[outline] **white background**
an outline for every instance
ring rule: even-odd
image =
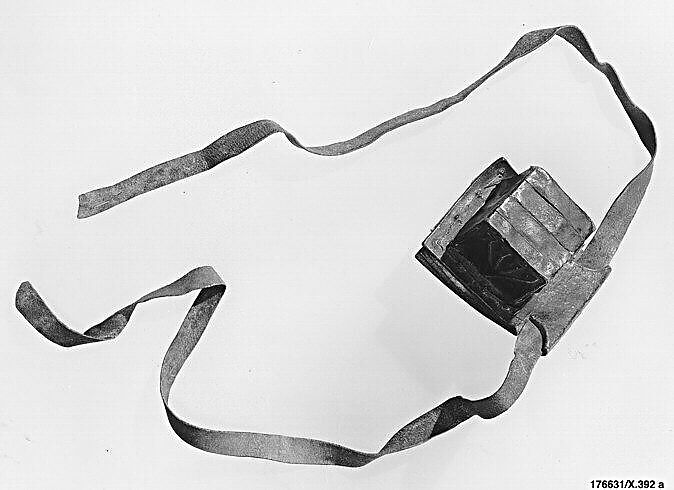
[[[3,2],[0,24],[0,147],[2,156],[0,295],[0,488],[590,488],[591,479],[648,478],[674,486],[672,283],[672,113],[671,2],[452,2],[178,2],[22,2]],[[615,259],[611,276],[565,337],[537,367],[524,395],[508,413],[491,421],[474,419],[421,447],[384,458],[361,469],[294,466],[201,453],[180,441],[169,428],[157,389],[160,360],[195,294],[142,305],[117,341],[66,350],[41,338],[13,308],[14,293],[21,281],[30,280],[63,322],[81,330],[198,265],[211,264],[224,276],[229,288],[210,326],[175,385],[171,402],[177,413],[196,424],[214,428],[265,431],[326,439],[374,452],[401,426],[454,394],[482,398],[499,387],[511,357],[514,338],[463,303],[413,258],[422,240],[477,173],[502,154],[520,171],[533,164],[544,166],[597,223],[622,187],[648,159],[606,80],[559,38],[498,74],[463,103],[438,116],[401,129],[361,151],[337,159],[308,155],[277,135],[212,171],[166,187],[87,220],[76,220],[77,194],[113,183],[151,165],[203,147],[228,130],[260,118],[273,118],[312,146],[349,138],[386,118],[455,93],[498,62],[520,35],[530,30],[572,22],[583,29],[600,59],[612,62],[633,99],[653,118],[661,141],[653,183]]]

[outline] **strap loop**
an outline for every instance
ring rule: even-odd
[[[272,134],[283,133],[291,144],[311,153],[324,156],[339,156],[354,151],[369,145],[385,134],[407,124],[432,116],[444,111],[463,100],[493,75],[514,61],[536,50],[555,36],[559,36],[570,44],[596,69],[605,75],[644,145],[651,157],[650,161],[623,190],[611,206],[580,260],[586,267],[598,269],[609,264],[636,212],[651,178],[657,146],[653,124],[647,115],[630,99],[611,65],[597,60],[584,34],[575,26],[562,26],[529,32],[521,37],[502,61],[477,80],[456,94],[426,107],[414,109],[386,121],[349,140],[322,146],[306,147],[296,137],[274,121],[262,120],[251,123],[231,131],[203,149],[152,167],[111,186],[91,191],[79,196],[78,218],[85,218],[99,213],[144,193],[210,169],[252,147]]]
[[[59,321],[29,282],[22,283],[16,294],[16,307],[31,325],[47,339],[61,346],[68,347],[114,339],[122,332],[138,304],[157,298],[182,295],[200,290],[165,355],[160,372],[160,391],[169,422],[176,434],[187,443],[201,450],[224,455],[269,459],[286,463],[320,464],[356,467],[364,465],[380,457],[418,445],[476,415],[486,419],[495,417],[509,408],[522,393],[535,364],[541,354],[542,340],[538,329],[529,322],[517,337],[514,357],[505,380],[496,393],[482,400],[472,401],[459,397],[454,397],[417,418],[398,431],[378,453],[366,453],[321,440],[262,433],[213,430],[195,426],[178,417],[169,406],[170,390],[177,375],[199,340],[225,291],[225,284],[215,270],[207,266],[192,270],[178,280],[143,297],[118,311],[99,324],[81,333],[72,330]]]
[[[54,316],[30,283],[24,282],[17,291],[16,308],[45,337],[55,343],[67,347],[113,339],[124,329],[137,305],[155,298],[181,295],[200,290],[163,360],[160,377],[160,390],[170,424],[178,436],[194,447],[219,454],[263,458],[289,463],[328,464],[347,466],[362,466],[384,455],[410,448],[446,431],[475,415],[485,419],[495,417],[509,408],[522,393],[542,349],[541,333],[531,322],[527,322],[517,336],[514,357],[502,386],[490,397],[475,401],[454,397],[419,417],[398,431],[378,453],[364,453],[325,441],[269,434],[209,430],[192,425],[175,416],[168,404],[171,387],[181,368],[200,338],[225,291],[225,284],[212,267],[201,267],[191,271],[176,281],[139,299],[83,333],[71,330]],[[258,121],[231,131],[204,149],[155,166],[114,185],[81,195],[78,217],[82,218],[94,215],[146,192],[207,170],[241,153],[274,133],[283,133],[292,144],[311,153],[327,156],[341,155],[367,146],[394,129],[439,113],[463,100],[490,77],[515,60],[528,54],[558,35],[574,46],[590,64],[606,76],[651,157],[650,161],[623,190],[614,202],[579,259],[585,267],[600,269],[609,263],[634,216],[651,178],[656,150],[656,137],[651,120],[627,95],[612,67],[597,60],[582,32],[574,25],[531,31],[521,37],[503,60],[483,76],[455,95],[425,107],[412,110],[382,123],[350,140],[324,146],[306,147],[281,126],[270,120]]]

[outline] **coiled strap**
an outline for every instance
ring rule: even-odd
[[[576,26],[562,26],[532,31],[522,36],[502,61],[477,80],[456,94],[426,107],[414,109],[384,122],[349,140],[323,146],[307,147],[289,132],[274,121],[262,120],[245,125],[226,134],[203,149],[152,167],[109,187],[94,190],[79,196],[78,218],[83,218],[91,216],[111,208],[141,194],[207,170],[245,151],[272,134],[283,133],[292,144],[311,153],[326,156],[338,156],[363,148],[387,133],[402,126],[442,112],[463,100],[490,77],[517,59],[530,53],[546,43],[556,35],[570,43],[595,68],[605,75],[632,123],[651,158],[644,168],[627,185],[612,205],[580,261],[587,267],[600,268],[609,263],[624,235],[641,201],[651,177],[656,149],[656,139],[653,124],[646,114],[627,95],[616,73],[610,64],[598,61],[583,33]]]
[[[81,333],[71,330],[56,318],[30,283],[23,282],[16,293],[16,307],[31,325],[46,338],[59,345],[66,347],[115,339],[126,326],[135,308],[141,303],[157,298],[183,295],[195,290],[200,290],[164,357],[160,375],[160,392],[171,427],[179,437],[192,446],[213,453],[234,456],[262,458],[288,463],[325,464],[355,467],[364,465],[382,456],[418,445],[452,428],[475,415],[486,419],[497,416],[511,406],[523,391],[535,363],[541,355],[542,340],[539,332],[530,322],[522,329],[516,340],[515,355],[504,382],[495,394],[487,398],[475,401],[454,397],[417,418],[398,431],[378,453],[367,453],[354,450],[333,443],[304,438],[262,433],[213,430],[195,426],[179,418],[169,406],[170,390],[179,371],[199,340],[225,291],[225,284],[215,270],[208,266],[195,269],[174,282],[146,295],[115,313],[102,322]]]

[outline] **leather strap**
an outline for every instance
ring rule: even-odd
[[[650,182],[657,145],[653,124],[647,115],[630,99],[611,65],[597,60],[584,34],[575,26],[562,26],[529,32],[521,37],[502,61],[477,80],[456,94],[425,107],[414,109],[386,121],[347,141],[312,147],[305,146],[292,134],[274,121],[262,120],[251,123],[231,131],[203,149],[152,167],[111,186],[91,191],[79,196],[78,218],[85,218],[99,213],[144,193],[210,169],[250,148],[274,133],[283,133],[294,146],[315,154],[325,156],[337,156],[352,152],[369,145],[385,134],[402,126],[442,112],[462,101],[489,78],[514,61],[532,52],[546,43],[555,36],[559,36],[573,46],[592,66],[605,75],[644,145],[651,157],[648,163],[627,185],[613,203],[579,261],[587,267],[599,269],[608,264],[621,242]]]
[[[504,382],[494,395],[473,402],[457,395],[415,419],[394,434],[381,450],[375,453],[362,452],[336,444],[319,440],[272,434],[207,429],[195,426],[177,416],[169,406],[170,390],[177,375],[199,340],[225,291],[225,284],[213,268],[207,266],[194,269],[174,282],[150,293],[116,312],[105,320],[82,333],[72,330],[57,319],[30,283],[21,283],[16,295],[16,307],[31,325],[47,339],[61,346],[68,347],[114,339],[123,331],[138,304],[158,298],[183,295],[196,290],[200,290],[165,355],[160,372],[160,391],[169,422],[176,434],[187,443],[202,450],[223,455],[262,458],[288,463],[319,464],[356,467],[364,465],[380,457],[418,445],[454,427],[475,415],[486,419],[495,417],[509,408],[521,394],[542,351],[542,340],[539,330],[528,322],[517,337],[514,356]]]
[[[522,393],[542,349],[542,339],[539,330],[528,320],[517,334],[514,357],[502,386],[490,397],[473,401],[458,396],[451,398],[404,426],[376,453],[365,453],[324,441],[270,434],[213,430],[197,427],[179,418],[168,406],[170,389],[182,366],[203,333],[225,290],[224,283],[212,267],[199,267],[172,283],[144,296],[82,333],[69,329],[54,316],[30,283],[24,282],[17,291],[16,308],[45,337],[55,343],[67,347],[113,339],[124,329],[136,307],[141,303],[160,297],[182,295],[196,290],[200,291],[164,357],[160,377],[160,390],[170,424],[178,436],[194,447],[218,454],[264,458],[288,463],[329,464],[345,466],[362,466],[382,456],[418,445],[476,415],[482,418],[492,418],[507,410]],[[116,184],[81,195],[78,217],[82,218],[94,215],[144,193],[212,168],[250,148],[273,133],[283,133],[292,144],[314,154],[329,156],[341,155],[364,147],[396,128],[442,112],[465,98],[484,82],[507,65],[540,47],[556,35],[570,43],[594,67],[605,75],[651,157],[649,162],[627,185],[613,203],[588,245],[580,254],[579,261],[586,267],[599,269],[608,264],[621,242],[650,182],[656,150],[656,137],[651,120],[627,95],[612,67],[597,60],[582,32],[576,26],[564,26],[529,32],[520,38],[505,58],[491,70],[457,94],[426,107],[415,109],[393,118],[347,141],[316,147],[305,147],[290,133],[273,121],[261,120],[233,130],[201,150],[155,166]]]

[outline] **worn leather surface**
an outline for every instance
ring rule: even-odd
[[[528,54],[542,46],[555,36],[559,36],[573,46],[592,66],[605,75],[641,140],[651,157],[643,169],[626,186],[612,205],[580,260],[586,267],[599,269],[610,262],[636,212],[651,178],[657,145],[653,124],[647,115],[630,99],[611,65],[597,60],[584,34],[575,26],[561,26],[528,32],[520,38],[503,60],[481,77],[456,94],[425,107],[414,109],[386,121],[346,141],[320,146],[306,147],[295,136],[274,121],[262,120],[251,123],[229,132],[203,149],[152,167],[111,186],[91,191],[79,196],[78,217],[85,218],[99,213],[144,193],[212,168],[252,147],[272,134],[283,133],[292,144],[311,153],[326,156],[338,156],[354,151],[369,145],[390,131],[444,111],[463,100],[493,75],[514,61]]]
[[[382,456],[418,445],[476,415],[483,418],[492,418],[507,410],[521,394],[542,351],[542,337],[537,327],[527,320],[518,331],[514,357],[502,386],[492,396],[474,401],[455,396],[417,418],[398,431],[378,453],[365,453],[324,441],[279,435],[206,429],[194,426],[176,415],[169,406],[170,389],[181,368],[205,329],[225,290],[225,286],[218,274],[210,267],[199,267],[170,284],[144,296],[82,333],[72,330],[56,318],[30,283],[24,282],[17,291],[16,307],[31,325],[46,338],[59,345],[69,347],[113,339],[121,333],[138,305],[155,298],[182,295],[196,290],[200,291],[164,357],[160,377],[161,394],[171,426],[178,436],[194,447],[218,454],[264,458],[289,463],[332,464],[346,466],[361,466]],[[597,61],[583,33],[576,26],[563,26],[529,32],[520,38],[504,59],[484,75],[456,94],[428,106],[412,110],[384,122],[347,141],[307,148],[289,132],[272,120],[260,120],[233,130],[201,150],[152,167],[116,184],[81,195],[78,218],[90,217],[146,192],[210,169],[250,148],[272,134],[281,133],[295,146],[319,155],[337,156],[363,148],[394,129],[442,112],[463,100],[490,77],[514,61],[542,46],[555,36],[565,39],[594,67],[605,75],[652,158],[614,201],[592,240],[579,257],[579,262],[589,269],[601,269],[610,262],[641,201],[652,174],[656,145],[654,128],[649,118],[630,100],[611,65]]]
[[[208,429],[195,426],[175,414],[169,405],[170,391],[175,379],[206,328],[225,291],[225,284],[213,268],[207,266],[195,269],[168,285],[157,289],[111,315],[105,320],[82,333],[74,331],[58,320],[29,282],[22,283],[16,295],[16,308],[46,339],[64,347],[70,347],[114,339],[122,332],[139,304],[158,298],[183,295],[196,290],[200,290],[164,357],[160,374],[160,392],[170,425],[179,437],[194,447],[217,454],[263,458],[287,463],[326,464],[355,467],[364,465],[382,456],[418,445],[476,415],[483,418],[492,418],[508,409],[522,393],[542,349],[542,338],[537,328],[529,322],[517,337],[514,356],[504,382],[497,392],[484,399],[473,401],[460,397],[453,397],[417,418],[395,433],[379,452],[373,453],[362,452],[333,443],[312,439],[272,434]]]

